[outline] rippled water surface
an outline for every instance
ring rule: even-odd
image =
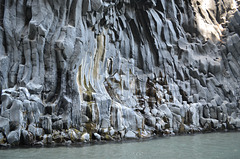
[[[240,132],[235,132],[233,133],[220,133],[200,134],[189,136],[183,136],[167,137],[161,138],[140,142],[134,142],[112,143],[100,145],[95,145],[79,147],[66,147],[44,148],[24,148],[10,149],[0,150],[0,159],[48,159],[86,159],[95,158],[108,159],[112,158],[121,159],[152,159],[156,158],[161,159],[240,159]]]

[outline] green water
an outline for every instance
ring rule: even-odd
[[[88,159],[93,158],[108,159],[112,158],[121,159],[165,159],[240,159],[240,133],[238,132],[230,133],[221,133],[199,134],[188,136],[182,136],[166,137],[140,142],[134,142],[112,143],[99,145],[95,145],[76,147],[65,147],[43,148],[24,148],[10,149],[0,150],[0,159],[66,159]]]

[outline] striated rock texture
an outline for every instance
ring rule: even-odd
[[[240,57],[240,0],[53,0],[0,0],[0,65],[2,76],[0,85],[3,89],[0,116],[0,144],[4,145],[8,144],[15,145],[23,144],[30,145],[37,145],[57,143],[86,142],[98,140],[109,140],[132,139],[148,137],[160,134],[190,133],[198,131],[231,130],[240,129]]]

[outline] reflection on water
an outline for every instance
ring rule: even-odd
[[[128,158],[135,159],[151,159],[155,158],[164,159],[168,158],[169,159],[236,159],[240,158],[240,133],[238,132],[230,133],[220,133],[200,134],[189,136],[180,136],[160,138],[152,140],[141,142],[129,142],[105,144],[101,145],[96,145],[80,147],[66,147],[44,148],[24,148],[12,149],[0,150],[0,159],[12,159],[16,158],[21,159],[45,159],[49,158],[54,159],[82,159],[97,158],[106,159],[113,158],[124,159]]]

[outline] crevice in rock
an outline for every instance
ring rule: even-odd
[[[25,25],[28,25],[32,18],[32,5],[31,7],[29,3],[28,5],[28,0],[25,0],[24,5],[26,17],[25,18]]]
[[[69,25],[74,26],[76,25],[76,11],[77,7],[76,9],[78,1],[79,0],[73,0],[71,4],[70,3],[69,17],[69,23],[68,21]]]
[[[4,21],[3,17],[4,18],[5,4],[5,0],[1,0],[0,7],[0,27],[4,28],[3,27],[3,19]]]

